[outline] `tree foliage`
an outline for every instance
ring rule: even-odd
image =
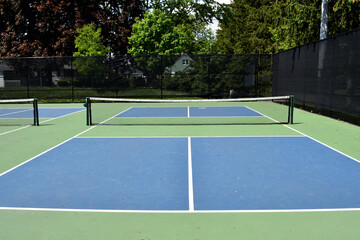
[[[231,11],[228,17],[220,22],[220,29],[217,35],[219,43],[220,51],[226,53],[247,53],[272,52],[271,35],[268,29],[272,24],[272,18],[270,9],[271,7],[271,1],[263,0],[248,1],[244,0],[235,0],[231,6]]]
[[[193,53],[200,54],[215,54],[219,52],[215,33],[209,28],[208,28],[204,25],[200,25],[196,28],[195,35],[195,39],[196,43],[194,47]]]
[[[103,45],[101,38],[101,28],[96,29],[95,25],[92,22],[91,24],[85,25],[77,30],[78,35],[75,40],[75,46],[78,50],[72,55],[76,56],[85,57],[87,58],[75,58],[74,65],[79,72],[85,75],[93,75],[107,72],[103,66],[101,58],[95,58],[98,56],[104,56],[110,53],[110,48]]]
[[[276,16],[278,16],[278,24],[271,27],[270,31],[274,40],[275,50],[284,50],[311,42],[319,40],[321,9],[322,0],[313,1],[309,0],[307,1],[302,1],[301,4],[296,1],[289,1],[287,2],[274,4],[273,8]],[[358,28],[360,27],[360,1],[336,0],[329,0],[328,13],[328,37]]]
[[[274,23],[269,29],[273,42],[273,49],[276,51],[283,50],[308,43],[319,39],[321,10],[321,0],[305,0],[301,4],[296,1],[282,2],[277,3],[272,6],[272,10],[276,16]]]
[[[135,54],[179,54],[180,52],[197,53],[216,53],[215,35],[206,26],[215,18],[219,18],[224,11],[225,7],[213,0],[198,1],[194,0],[153,0],[150,7],[152,9],[146,13],[144,19],[137,18],[133,28],[133,33],[129,40],[131,47],[130,53]]]
[[[177,54],[184,50],[188,50],[192,43],[193,37],[191,32],[183,25],[174,25],[171,19],[167,18],[165,13],[163,13],[157,10],[152,11],[154,12],[147,12],[143,20],[138,19],[138,21],[133,26],[133,33],[129,40],[130,44],[132,47],[128,52],[135,55],[140,54]]]
[[[359,28],[360,28],[360,0],[334,0],[329,2],[329,36],[334,35]]]
[[[321,0],[255,0],[251,1],[243,0],[233,0],[229,8],[212,0],[95,0],[0,0],[0,56],[10,57],[23,56],[71,56],[75,50],[75,42],[76,30],[87,24],[94,23],[97,28],[102,28],[102,40],[105,46],[109,46],[113,55],[126,54],[130,48],[129,39],[132,34],[133,23],[142,21],[146,8],[153,14],[155,10],[164,15],[159,18],[170,20],[164,25],[172,23],[173,33],[166,32],[163,39],[168,41],[158,42],[161,46],[178,44],[184,50],[194,53],[213,53],[217,51],[224,53],[265,53],[282,50],[310,42],[318,40],[320,24]],[[329,0],[328,36],[352,30],[360,27],[360,0]],[[203,27],[215,18],[219,19],[221,28],[217,35],[217,45],[213,36]],[[181,39],[169,42],[175,35]],[[144,29],[154,33],[155,29]],[[185,40],[189,43],[184,48]],[[169,52],[178,52],[179,50]]]
[[[103,56],[111,52],[109,47],[105,47],[101,39],[101,28],[96,29],[95,25],[92,22],[91,24],[85,25],[81,28],[77,30],[78,35],[75,40],[75,47],[79,50],[72,55],[76,56]]]
[[[322,0],[306,0],[302,1],[292,0],[257,0],[253,1],[239,0],[235,0],[231,6],[230,17],[226,18],[220,22],[220,29],[218,33],[218,42],[221,52],[228,53],[268,53],[280,51],[318,40],[320,29],[321,6]],[[360,27],[360,0],[329,0],[328,36],[330,36],[355,29]]]
[[[200,24],[207,23],[211,23],[214,18],[220,19],[226,10],[226,7],[214,0],[204,0],[200,1],[196,0],[152,0],[150,8],[158,10],[165,14],[169,18],[173,21],[175,25],[183,24],[195,26]]]
[[[143,16],[145,6],[143,0],[102,0],[98,1],[88,0],[74,0],[70,1],[56,0],[0,0],[0,56],[71,56],[75,49],[74,38],[75,40],[76,30],[84,25],[94,22],[97,27],[101,27],[105,45],[110,46],[112,52],[116,54],[123,54],[127,52],[128,46],[128,38],[131,34],[131,27],[137,17]]]
[[[115,55],[126,54],[129,48],[128,38],[132,35],[132,26],[135,22],[136,17],[143,19],[146,8],[145,4],[145,0],[100,0],[98,1],[93,1],[98,3],[97,21],[95,22],[96,26],[101,27],[102,29],[103,40],[106,46],[110,46],[111,52]]]

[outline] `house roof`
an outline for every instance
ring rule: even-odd
[[[186,54],[184,54],[178,58],[172,66],[168,67],[169,72],[175,73],[180,72],[186,71],[192,69],[192,68],[189,63],[194,61],[191,57]]]

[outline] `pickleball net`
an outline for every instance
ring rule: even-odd
[[[177,100],[143,99],[107,98],[90,97],[86,98],[86,121],[87,125],[188,125],[237,124],[293,124],[293,96],[278,96],[276,97],[246,98],[226,99],[208,99],[204,100],[200,99]]]
[[[34,125],[38,127],[39,123],[38,104],[37,99],[33,98],[27,99],[0,99],[0,126],[19,126]]]

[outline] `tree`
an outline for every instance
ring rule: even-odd
[[[105,47],[101,40],[101,28],[96,29],[95,25],[92,22],[91,24],[85,25],[81,28],[77,30],[78,35],[75,39],[75,47],[79,50],[72,55],[74,56],[103,56],[111,52],[109,47]]]
[[[0,0],[0,56],[71,56],[75,49],[74,41],[76,30],[86,24],[94,23],[97,27],[101,27],[105,45],[110,46],[112,53],[117,54],[123,54],[127,53],[128,46],[128,38],[131,34],[131,27],[134,22],[136,17],[142,17],[145,8],[143,0],[105,0],[101,1],[85,0],[74,0],[70,1],[56,0]]]
[[[81,26],[85,23],[96,19],[95,13],[96,7],[94,1],[88,0],[67,1],[53,0],[41,0],[37,1],[33,0],[29,1],[19,0],[12,1],[8,0],[3,0],[0,6],[0,10],[1,18],[6,18],[0,28],[2,37],[4,41],[0,47],[2,56],[71,56],[74,49],[74,38],[77,28]]]
[[[72,55],[81,58],[75,58],[74,65],[78,72],[79,72],[83,75],[86,75],[91,81],[91,87],[94,87],[94,81],[93,77],[96,75],[102,75],[106,73],[106,66],[103,61],[104,59],[98,56],[104,56],[110,53],[110,47],[105,47],[101,40],[101,28],[96,29],[95,25],[92,22],[91,24],[85,25],[81,28],[77,30],[78,35],[75,40],[75,47],[79,50]],[[84,85],[89,83],[84,82]]]
[[[219,45],[220,51],[224,53],[235,53],[239,54],[244,53],[261,53],[274,51],[273,50],[271,35],[268,29],[272,25],[271,0],[257,0],[253,1],[241,0],[234,0],[228,17],[221,21],[220,22],[220,29],[217,36]]]
[[[137,18],[136,22],[133,26],[133,33],[129,40],[131,47],[129,53],[136,54],[178,54],[183,51],[189,53],[217,53],[217,48],[215,34],[205,27],[215,18],[220,18],[225,11],[225,6],[217,3],[215,0],[206,0],[202,1],[192,0],[152,0],[149,7],[151,10],[146,13],[144,19]]]
[[[133,26],[133,31],[132,35],[129,39],[129,42],[132,47],[129,51],[130,54],[138,55],[139,54],[178,54],[182,51],[191,51],[191,49],[194,44],[195,37],[190,28],[183,24],[175,25],[174,24],[171,19],[167,18],[165,13],[163,13],[155,9],[153,12],[146,12],[144,20],[137,19],[137,22]]]
[[[145,0],[102,0],[100,1],[93,1],[98,3],[99,8],[97,13],[97,17],[96,26],[101,27],[102,29],[103,41],[106,46],[110,46],[111,52],[115,55],[126,54],[130,48],[128,40],[132,33],[132,27],[135,22],[135,19],[138,18],[142,19],[144,16],[146,6],[145,5]]]
[[[329,2],[329,23],[328,21],[329,36],[334,35],[360,28],[360,0],[335,0]]]
[[[301,4],[296,1],[283,2],[279,2],[273,5],[272,8],[277,17],[274,22],[274,24],[269,29],[271,33],[272,37],[274,49],[276,51],[284,50],[318,40],[319,39],[321,10],[321,0],[312,1],[312,0],[302,1]]]
[[[199,25],[195,30],[195,41],[196,43],[194,47],[193,53],[202,54],[215,54],[219,52],[218,45],[217,46],[216,36],[213,31],[209,28],[208,28],[203,24],[204,25]]]
[[[158,10],[166,14],[166,16],[172,20],[175,25],[182,24],[189,24],[193,26],[205,23],[211,23],[214,18],[220,19],[226,10],[226,5],[220,4],[214,0],[204,0],[200,1],[194,0],[152,0],[150,8]]]
[[[301,2],[301,4],[296,1],[292,1],[274,4],[273,8],[276,16],[278,15],[277,24],[272,26],[270,30],[277,51],[284,50],[311,42],[319,40],[319,36],[321,8],[322,0],[313,1],[310,0]],[[328,37],[358,28],[360,27],[360,1],[350,0],[329,0],[328,27]]]
[[[235,0],[231,6],[230,17],[226,18],[220,22],[220,29],[217,36],[219,45],[221,52],[228,53],[269,53],[284,50],[318,40],[320,27],[321,0],[306,0],[302,1],[292,0],[279,0],[275,1],[267,0],[258,0],[249,2],[245,0]],[[360,27],[360,0],[329,0],[328,36],[334,35]]]
[[[32,52],[34,47],[30,45],[29,40],[34,34],[34,28],[32,27],[27,30],[29,31],[24,31],[26,24],[34,26],[33,18],[31,18],[35,13],[35,9],[30,7],[27,1],[21,0],[16,0],[12,1],[8,0],[0,1],[0,35],[1,33],[0,42],[0,56],[27,56],[29,51],[28,49],[32,47]]]
[[[39,1],[30,1],[29,5],[35,9],[35,14],[33,17],[35,32],[32,39],[28,41],[32,44],[37,43],[38,52],[36,49],[33,54],[36,56],[71,56],[74,50],[74,41],[77,29],[85,24],[96,20],[95,10],[98,8],[95,2],[88,0],[63,1],[59,0],[41,0]]]
[[[205,27],[215,19],[223,18],[228,9],[225,4],[220,4],[214,0],[204,0],[200,1],[196,0],[152,0],[150,3],[150,8],[154,10],[154,9],[164,13],[166,18],[171,20],[173,26],[185,26],[188,33],[192,37],[196,37],[191,42],[190,48],[182,50],[191,53],[197,53],[201,54],[210,53],[217,53],[218,49],[217,49],[215,33],[214,35],[209,28]]]

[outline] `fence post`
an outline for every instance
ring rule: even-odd
[[[208,99],[212,98],[209,96],[211,96],[210,93],[210,55],[208,54],[206,55],[204,56],[206,56],[207,64],[207,77],[208,91],[207,90]]]
[[[163,74],[165,73],[161,72],[160,79],[160,83],[161,87],[160,85],[161,95],[161,99],[163,99]],[[163,55],[160,55],[160,64],[161,68],[160,68],[162,72],[163,66]]]
[[[259,52],[257,55],[257,64],[255,66],[255,73],[256,71],[255,78],[255,87],[256,97],[260,96],[259,95],[258,88],[259,90],[258,85],[259,73],[259,69],[261,69],[261,56]]]
[[[30,72],[29,74],[28,58],[25,58],[26,70],[27,74],[26,74],[27,76],[26,77],[27,93],[27,97],[30,98],[29,87],[29,76]]]
[[[73,68],[74,70],[73,65],[73,59],[75,58],[71,57],[70,59],[71,71],[71,85],[72,89],[71,87],[72,95],[72,102],[74,102],[74,73]]]

